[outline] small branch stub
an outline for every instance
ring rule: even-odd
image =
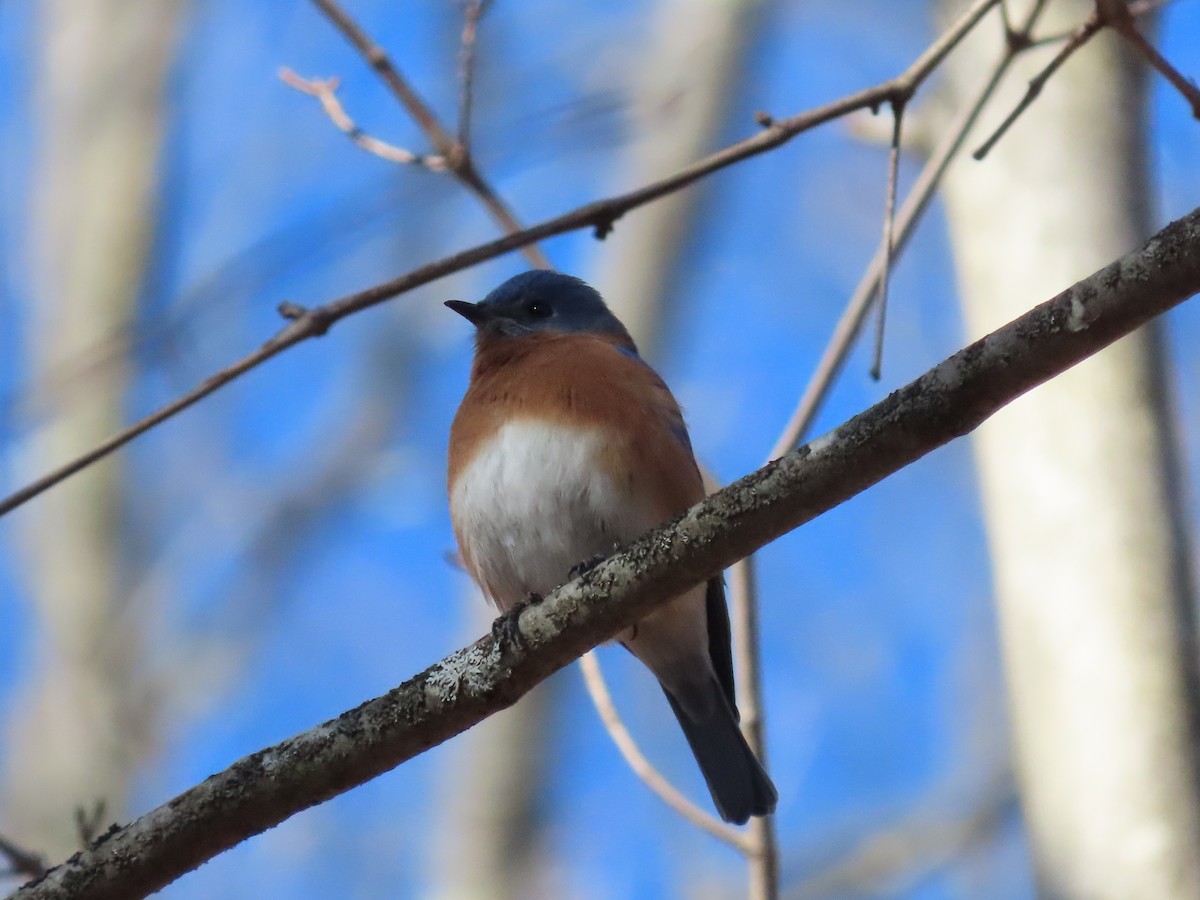
[[[289,320],[292,324],[287,330],[296,330],[312,336],[324,336],[336,320],[325,307],[310,308],[285,300],[278,305],[277,310],[282,317]]]

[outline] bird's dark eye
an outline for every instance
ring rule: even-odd
[[[552,315],[552,309],[549,304],[541,301],[533,301],[527,306],[527,310],[530,315],[536,318],[546,318]]]

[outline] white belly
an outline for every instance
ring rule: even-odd
[[[616,544],[629,541],[656,524],[645,512],[645,500],[625,493],[593,462],[605,439],[601,432],[580,430],[525,420],[504,425],[459,476],[449,501],[457,531],[484,590],[504,610],[531,593],[544,594],[567,579],[571,568],[592,556],[610,554]]]

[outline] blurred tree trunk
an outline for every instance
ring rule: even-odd
[[[131,327],[155,222],[158,156],[163,134],[162,92],[180,4],[163,0],[46,0],[38,6],[41,45],[34,110],[36,134],[32,171],[31,292],[27,313],[33,407],[46,419],[25,445],[23,476],[32,477],[107,437],[121,426],[130,367],[126,358],[112,358],[66,383],[55,378],[88,350]],[[8,724],[9,766],[4,786],[5,827],[27,844],[59,861],[78,844],[73,810],[104,800],[108,819],[121,817],[131,773],[146,749],[154,712],[137,678],[142,624],[123,610],[121,586],[122,472],[110,461],[85,471],[16,515],[23,548],[24,580],[35,611],[38,638],[34,671]]]
[[[1055,898],[1200,898],[1200,849],[1195,719],[1197,703],[1193,598],[1162,327],[1157,321],[1006,408],[978,431],[975,444],[993,565],[1022,802],[1034,851],[1040,895]],[[965,160],[952,170],[945,191],[965,320],[971,337],[978,337],[1138,244],[1151,231],[1146,72],[1114,37],[1104,33],[1069,61],[984,162]],[[1000,52],[997,30],[952,54],[949,89],[958,101],[968,96]],[[1010,109],[1053,49],[1023,57],[978,134],[978,140]],[[1049,5],[1039,31],[1056,32],[1081,22],[1094,7],[1090,0],[1060,0]],[[1021,21],[1028,3],[1009,3],[1014,21]]]

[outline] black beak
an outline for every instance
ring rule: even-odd
[[[460,300],[450,300],[443,303],[446,307],[461,315],[478,328],[492,318],[490,312],[479,304]]]

